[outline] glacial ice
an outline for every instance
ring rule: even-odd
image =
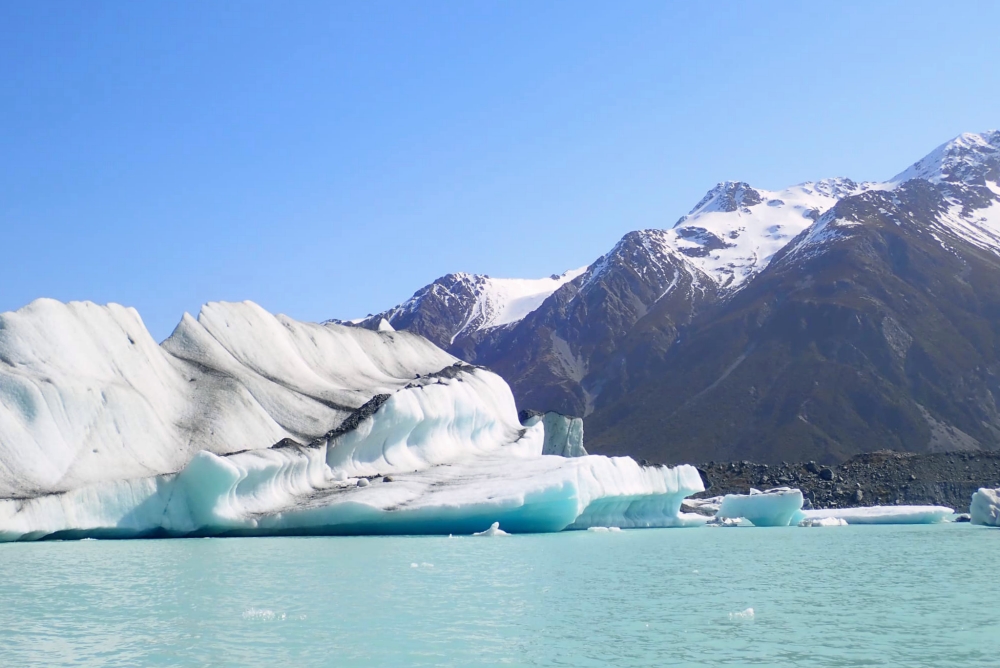
[[[542,454],[569,457],[576,457],[588,455],[583,445],[583,420],[577,417],[573,417],[554,412],[539,413],[528,411],[524,411],[518,416],[522,418],[522,426],[529,427],[544,421],[545,437]]]
[[[970,509],[970,520],[972,524],[1000,527],[1000,488],[995,489],[981,488],[973,494]]]
[[[830,518],[841,518],[849,525],[862,524],[931,524],[945,522],[953,513],[953,509],[940,506],[880,506],[810,510],[802,510],[803,520],[818,520]]]
[[[483,531],[473,533],[473,536],[489,537],[500,536],[510,536],[511,534],[500,529],[499,522],[494,522],[489,528]]]
[[[717,514],[724,496],[717,496],[701,499],[687,498],[682,501],[681,511],[702,515],[708,517],[713,517]]]
[[[847,521],[838,517],[821,517],[819,518],[806,518],[797,523],[799,527],[823,527],[844,526],[848,525]]]
[[[804,500],[801,490],[782,487],[764,491],[752,490],[749,495],[728,494],[723,497],[716,517],[721,520],[743,518],[758,527],[775,527],[788,526],[798,519]]]
[[[683,497],[704,490],[694,467],[645,467],[626,457],[545,455],[546,421],[522,427],[508,385],[493,373],[461,363],[419,337],[400,332],[377,332],[334,325],[312,325],[269,314],[251,303],[206,305],[197,321],[187,316],[161,347],[152,342],[134,309],[41,301],[0,319],[0,540],[97,537],[300,534],[472,534],[497,522],[511,533],[586,529],[592,526],[642,527],[685,526],[695,522],[678,512]]]

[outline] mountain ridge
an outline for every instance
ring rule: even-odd
[[[732,340],[714,350],[693,345],[689,339],[728,325],[730,336],[747,339],[750,334],[731,323],[748,293],[760,302],[767,291],[772,302],[800,286],[827,280],[811,299],[835,311],[837,290],[856,291],[854,298],[878,302],[888,325],[876,327],[884,340],[905,341],[910,329],[924,331],[910,316],[897,316],[887,300],[887,286],[901,280],[901,254],[915,252],[928,276],[946,267],[957,276],[934,276],[944,292],[962,289],[963,272],[1000,273],[996,266],[1000,251],[1000,131],[964,135],[945,143],[889,181],[859,183],[843,177],[807,182],[776,191],[761,190],[739,181],[720,182],[670,228],[628,232],[610,251],[552,291],[518,319],[445,341],[447,350],[461,359],[493,368],[510,382],[520,406],[584,416],[598,448],[658,457],[637,442],[656,443],[662,454],[670,451],[678,437],[654,438],[648,428],[622,431],[612,416],[624,404],[644,405],[651,416],[665,409],[662,401],[649,401],[658,375],[677,374],[686,402],[713,394],[742,374],[738,371],[755,353],[743,349],[730,353]],[[919,450],[930,442],[931,434],[952,433],[955,447],[974,441],[980,449],[1000,445],[997,438],[956,417],[953,410],[918,408],[910,396],[906,415],[920,415],[925,427],[912,427],[898,447]],[[812,454],[831,461],[851,456],[857,450],[834,439]],[[695,365],[719,367],[719,377],[696,388],[699,371],[677,357],[698,350]],[[877,285],[853,275],[835,277],[836,271],[814,272],[824,262],[847,272],[873,271],[887,285]],[[429,311],[409,329],[425,336],[439,326],[440,318]],[[739,457],[731,434],[725,444],[706,432],[707,447]],[[913,294],[912,299],[930,311],[951,312],[933,296]],[[758,434],[771,450],[783,449],[776,431]],[[768,322],[776,305],[756,310],[753,319]],[[977,314],[976,327],[993,327],[993,314]],[[879,367],[871,378],[885,383],[889,367]],[[911,290],[919,272],[902,278],[904,290]],[[842,314],[876,317],[851,306]],[[700,452],[689,452],[695,462],[713,458]],[[802,317],[823,319],[826,315],[805,310]],[[992,361],[993,351],[983,348],[975,353]],[[792,358],[778,356],[773,362],[792,365]],[[755,455],[765,461],[770,455],[762,450]],[[367,320],[379,321],[386,311]]]

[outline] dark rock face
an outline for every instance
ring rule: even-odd
[[[701,303],[709,301],[715,296],[697,288],[698,280],[682,262],[662,250],[658,231],[630,232],[606,255],[598,259],[585,274],[560,288],[536,310],[508,328],[498,328],[477,344],[471,358],[499,373],[510,383],[520,406],[539,407],[569,415],[587,415],[599,403],[624,394],[637,377],[646,375],[645,357],[662,355],[672,344],[680,327],[684,326]]]
[[[808,464],[781,464],[773,466],[748,462],[707,463],[699,467],[709,484],[705,492],[695,496],[708,497],[731,493],[746,493],[750,487],[762,489],[773,486],[789,486],[801,489],[806,499],[814,508],[836,508],[863,505],[945,505],[961,513],[968,510],[972,494],[981,487],[996,487],[1000,482],[1000,452],[961,452],[926,454],[880,451],[857,456],[832,469],[823,468],[820,475],[812,473]],[[821,474],[827,471],[833,474],[828,478]]]
[[[649,360],[656,373],[613,405],[600,407],[587,419],[588,449],[600,453],[628,453],[669,462],[749,458],[767,462],[811,459],[831,465],[861,452],[887,448],[917,452],[998,449],[1000,440],[1000,255],[952,234],[934,223],[957,198],[954,187],[914,180],[891,192],[874,191],[846,198],[785,249],[741,291],[701,313],[661,360]],[[809,234],[826,224],[823,241],[809,245]]]

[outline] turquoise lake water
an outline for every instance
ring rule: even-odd
[[[0,545],[0,666],[465,666],[476,665],[553,666],[997,666],[1000,662],[1000,530],[948,524],[928,526],[862,526],[806,529],[702,528],[501,537],[272,538],[57,542]]]

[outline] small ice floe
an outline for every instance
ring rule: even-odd
[[[906,505],[898,506],[880,506],[803,510],[801,519],[817,519],[831,517],[838,517],[846,521],[849,525],[858,524],[930,524],[946,522],[953,515],[954,509],[942,506]]]
[[[588,527],[587,532],[603,533],[608,533],[621,532],[621,527],[611,527],[595,526],[593,527]]]
[[[494,522],[487,530],[480,532],[473,533],[473,536],[484,536],[488,537],[493,536],[509,536],[510,534],[506,532],[499,528],[499,522]]]
[[[824,517],[820,518],[807,518],[798,523],[798,527],[822,527],[843,526],[847,526],[848,522],[842,518],[832,517]]]
[[[245,610],[242,614],[243,620],[264,621],[286,620],[286,613],[277,613],[268,609],[259,609],[252,607]]]
[[[728,616],[730,621],[748,621],[754,619],[754,611],[752,607],[750,607],[742,611],[734,612],[730,612]]]
[[[717,516],[705,523],[705,526],[726,527],[738,527],[743,520],[744,519],[737,517],[732,518],[728,517],[719,517]]]
[[[804,500],[802,493],[798,488],[778,487],[762,492],[751,487],[749,495],[729,494],[724,496],[716,516],[722,518],[744,518],[756,527],[784,527],[798,522],[801,518],[801,510]]]
[[[434,566],[432,563],[424,562],[419,563],[415,562],[411,562],[410,567],[415,569],[418,568],[433,568]]]
[[[357,481],[357,487],[368,487],[370,484],[369,480],[365,478],[359,478]]]

